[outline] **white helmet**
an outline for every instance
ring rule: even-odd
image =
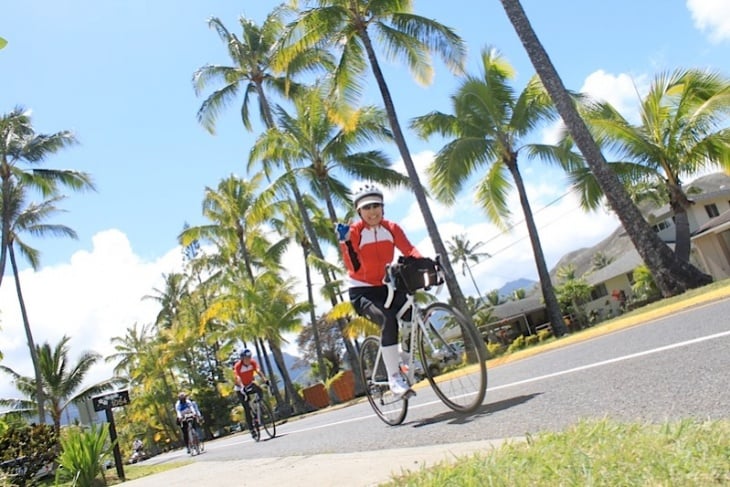
[[[356,210],[359,210],[366,205],[376,203],[382,205],[384,200],[382,191],[374,185],[366,184],[355,192],[353,200],[354,206]]]

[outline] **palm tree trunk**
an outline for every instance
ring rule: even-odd
[[[481,301],[482,297],[481,293],[474,278],[473,274],[468,263],[465,263],[466,267],[467,270],[470,276],[470,278],[474,286],[477,293],[478,300]]]
[[[284,361],[283,354],[280,347],[270,342],[270,346],[274,360],[281,374],[285,389],[285,405],[293,404],[294,410],[297,413],[302,413],[307,412],[311,409],[299,394],[295,390]],[[290,416],[290,411],[282,411],[280,407],[279,412],[286,416]]]
[[[517,188],[526,223],[541,286],[542,295],[546,305],[548,318],[551,322],[551,326],[554,336],[559,337],[567,333],[563,320],[558,301],[556,297],[549,273],[540,241],[539,236],[524,185],[516,160],[507,164],[514,180]]]
[[[500,0],[506,13],[540,78],[597,181],[641,257],[651,271],[657,285],[665,297],[676,295],[688,290],[711,282],[711,277],[703,273],[687,262],[679,261],[669,247],[663,243],[644,219],[615,174],[608,166],[605,159],[575,107],[573,102],[555,68],[533,29],[519,0]]]
[[[465,298],[461,290],[450,262],[448,258],[448,254],[429,206],[426,196],[403,134],[389,89],[386,83],[370,38],[366,30],[360,31],[360,37],[365,47],[370,64],[381,94],[394,138],[410,179],[412,188],[420,209],[433,246],[437,254],[441,256],[441,264],[446,275],[446,283],[454,304],[471,323],[473,318],[468,312]]]
[[[326,368],[322,351],[321,340],[320,340],[313,294],[310,267],[308,261],[308,249],[305,243],[302,247],[304,256],[305,268],[305,274],[307,290],[308,301],[310,304],[310,319],[312,327],[312,332],[320,375],[322,382],[326,382]]]
[[[21,311],[21,313],[34,370],[36,390],[36,399],[38,403],[39,424],[45,424],[45,398],[42,378],[37,350],[34,341],[21,288],[18,269],[12,244],[11,241],[7,247],[14,275],[17,295]]]

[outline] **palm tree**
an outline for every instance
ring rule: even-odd
[[[504,9],[537,72],[590,169],[640,255],[650,269],[661,292],[665,296],[675,295],[710,282],[711,278],[688,263],[679,260],[667,245],[663,243],[642,216],[634,204],[617,176],[610,168],[573,102],[560,77],[535,33],[519,0],[501,0]]]
[[[102,357],[98,353],[88,351],[82,353],[75,364],[70,364],[68,357],[70,349],[68,343],[69,337],[65,336],[52,349],[48,342],[37,348],[40,365],[42,380],[41,384],[44,389],[44,396],[49,404],[49,412],[53,421],[55,434],[59,434],[62,413],[71,403],[85,399],[93,395],[112,389],[116,381],[111,378],[78,391],[92,366]],[[0,365],[0,370],[12,376],[18,391],[32,398],[35,393],[36,384],[34,378],[22,376],[12,369],[8,367]]]
[[[675,253],[680,261],[688,262],[690,252],[690,234],[687,210],[693,203],[683,187],[681,178],[711,168],[730,169],[730,131],[726,126],[727,116],[730,112],[730,81],[716,73],[696,69],[684,70],[677,69],[671,73],[662,73],[655,77],[646,96],[641,100],[640,109],[641,121],[633,125],[609,103],[599,102],[589,105],[583,114],[594,137],[603,146],[610,148],[618,161],[609,164],[627,185],[631,194],[644,196],[646,191],[632,191],[636,187],[641,190],[650,189],[649,195],[659,196],[659,204],[670,204],[676,228]],[[603,203],[603,194],[592,174],[579,167],[575,173],[575,184],[583,197],[583,207],[594,209]]]
[[[6,260],[9,253],[15,276],[16,288],[23,318],[27,340],[36,378],[39,421],[45,423],[44,402],[38,359],[33,338],[22,297],[17,267],[13,251],[14,242],[18,243],[19,249],[28,259],[35,270],[39,264],[39,253],[18,239],[18,232],[25,231],[36,235],[45,236],[50,234],[76,236],[68,227],[41,224],[44,218],[57,211],[54,205],[61,197],[58,192],[62,185],[73,190],[94,189],[90,177],[85,173],[69,170],[58,170],[38,167],[50,155],[76,142],[74,137],[68,130],[52,134],[37,134],[33,128],[30,113],[17,106],[13,111],[0,117],[0,286],[4,277]],[[23,210],[26,192],[35,189],[46,201]]]
[[[608,266],[614,261],[614,257],[609,257],[604,253],[599,251],[594,254],[591,261],[591,270],[598,270]]]
[[[431,81],[433,71],[430,61],[430,52],[436,53],[451,70],[461,72],[465,55],[465,47],[460,37],[451,29],[433,20],[414,14],[411,0],[317,0],[315,6],[300,13],[296,21],[291,25],[285,41],[287,45],[278,61],[284,66],[297,55],[320,46],[331,46],[341,53],[332,77],[332,84],[337,93],[349,100],[360,94],[362,88],[359,80],[368,63],[376,80],[399,153],[403,161],[415,196],[422,214],[436,254],[446,255],[446,250],[429,206],[426,193],[422,185],[399,122],[391,94],[382,71],[371,33],[382,40],[384,49],[389,57],[402,59],[418,81],[425,84]],[[465,298],[456,280],[449,260],[445,259],[443,264],[451,297],[459,309],[466,310]]]
[[[449,255],[452,263],[457,263],[461,262],[462,266],[462,276],[468,272],[477,293],[478,298],[481,299],[481,293],[474,278],[469,261],[477,265],[482,257],[492,257],[489,253],[477,251],[485,243],[481,242],[477,242],[472,245],[465,234],[453,236],[451,241],[447,242]]]
[[[254,163],[270,161],[264,168],[268,175],[276,163],[289,161],[298,167],[297,175],[306,179],[314,195],[324,201],[332,225],[338,221],[335,202],[351,207],[348,188],[338,177],[343,175],[362,180],[375,181],[387,187],[406,184],[408,179],[390,167],[391,163],[384,151],[376,150],[356,151],[360,146],[376,141],[392,139],[386,124],[387,120],[383,111],[371,106],[348,111],[347,126],[337,125],[332,116],[333,107],[320,85],[298,93],[293,99],[295,113],[291,114],[279,105],[276,109],[277,125],[260,136],[251,151],[248,169],[251,170]]]
[[[480,76],[468,75],[452,97],[454,115],[434,112],[414,119],[411,124],[423,138],[435,133],[454,138],[439,151],[429,169],[435,196],[446,203],[452,203],[469,177],[478,172],[485,174],[477,184],[476,199],[490,220],[502,228],[508,228],[507,219],[511,213],[507,198],[513,182],[518,193],[532,247],[548,315],[555,336],[561,336],[565,331],[561,313],[554,292],[533,215],[518,164],[518,156],[522,150],[529,155],[530,144],[521,145],[521,139],[531,133],[541,123],[552,118],[554,113],[550,100],[537,78],[533,77],[521,93],[515,94],[509,84],[514,74],[513,69],[495,49],[484,49],[481,54],[482,72]]]

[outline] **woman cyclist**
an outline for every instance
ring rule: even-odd
[[[261,389],[254,380],[254,374],[258,374],[268,386],[270,383],[260,370],[258,364],[252,357],[252,352],[248,349],[243,349],[239,355],[239,359],[233,366],[236,389],[240,401],[244,409],[247,426],[252,435],[256,434],[253,425],[251,406],[249,401],[252,394],[256,394],[259,399],[263,397]]]
[[[354,308],[358,314],[367,318],[381,327],[381,353],[387,370],[391,392],[398,397],[411,391],[399,370],[400,356],[398,348],[398,325],[396,313],[405,304],[406,294],[397,291],[389,308],[384,307],[389,291],[383,282],[386,264],[392,263],[397,248],[403,256],[422,257],[417,249],[412,245],[399,225],[384,218],[384,203],[382,191],[372,185],[365,185],[355,193],[353,200],[354,206],[361,220],[351,224],[339,223],[336,228],[341,250],[350,280],[349,297]]]

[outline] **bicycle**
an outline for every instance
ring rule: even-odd
[[[276,429],[275,419],[269,403],[263,399],[263,391],[265,388],[268,392],[268,385],[262,385],[262,395],[255,394],[252,402],[253,406],[251,411],[252,415],[252,436],[257,443],[261,438],[261,426],[270,439],[275,437]],[[245,387],[243,393],[247,396],[246,400],[250,400],[250,393]]]
[[[199,433],[197,430],[197,417],[194,413],[186,412],[182,418],[183,423],[187,423],[187,429],[189,454],[192,456],[198,455],[204,451],[204,446]]]
[[[477,329],[457,310],[445,303],[435,302],[422,308],[415,298],[415,292],[421,289],[428,290],[437,285],[437,293],[445,279],[440,263],[440,255],[434,259],[400,258],[397,264],[387,265],[385,282],[388,287],[387,307],[391,303],[396,289],[406,293],[406,302],[397,313],[402,347],[410,349],[405,362],[401,364],[401,373],[410,387],[416,383],[416,373],[425,377],[440,400],[452,410],[462,413],[474,412],[483,402],[487,388],[486,347]],[[361,372],[368,400],[378,417],[388,425],[397,425],[403,422],[407,414],[409,399],[415,394],[410,391],[401,397],[393,395],[390,391],[387,371],[380,351],[380,336],[369,336],[363,342],[360,353]],[[410,322],[406,319],[410,310]]]

